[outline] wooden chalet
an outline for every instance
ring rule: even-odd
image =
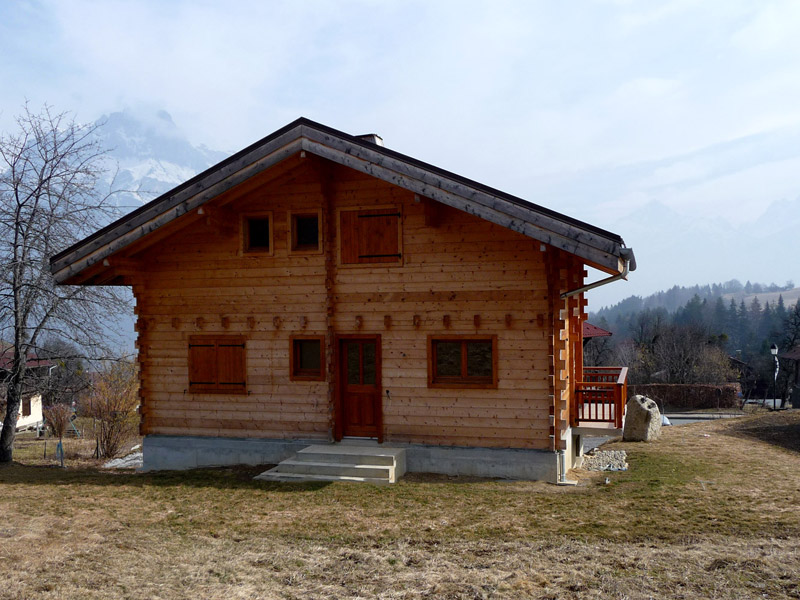
[[[52,273],[61,285],[130,285],[135,294],[145,469],[174,468],[233,463],[276,463],[309,444],[370,443],[406,449],[408,470],[561,480],[580,452],[580,436],[589,430],[621,428],[625,385],[622,369],[588,375],[581,364],[586,289],[622,278],[635,268],[634,255],[619,236],[385,148],[378,136],[353,136],[301,118],[60,253],[51,260]],[[607,278],[587,286],[587,264],[609,274]]]

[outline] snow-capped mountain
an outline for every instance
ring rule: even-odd
[[[162,110],[155,113],[142,115],[127,111],[112,113],[99,119],[97,132],[102,145],[108,152],[106,183],[114,189],[124,191],[118,196],[120,205],[133,208],[162,194],[226,157],[226,153],[211,150],[204,146],[193,146],[175,124],[167,112]]]

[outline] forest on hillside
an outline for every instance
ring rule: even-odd
[[[586,342],[585,364],[629,366],[629,382],[633,384],[660,383],[720,383],[739,380],[746,397],[771,397],[774,385],[778,397],[787,397],[797,377],[797,361],[779,360],[778,379],[775,383],[775,361],[769,349],[774,343],[781,354],[800,344],[800,301],[787,305],[780,293],[792,291],[795,285],[791,281],[785,286],[733,282],[687,288],[676,287],[646,298],[631,297],[614,306],[590,315],[590,322],[612,332],[612,337],[594,338]],[[759,300],[758,293],[773,294],[779,292],[778,298],[772,302]]]

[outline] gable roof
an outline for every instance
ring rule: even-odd
[[[630,261],[632,271],[635,267],[634,255],[618,235],[378,145],[309,120],[300,118],[169,191],[52,257],[51,270],[57,282],[62,283],[121,249],[200,206],[251,177],[266,170],[291,156],[304,151],[383,180],[420,195],[467,212],[583,258],[587,263],[612,273],[620,272],[624,262]]]

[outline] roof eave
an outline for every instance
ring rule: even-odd
[[[588,264],[609,272],[622,272],[624,243],[619,236],[535,205],[462,177],[308,120],[301,118],[250,146],[51,258],[51,271],[58,283],[73,282],[79,273],[168,223],[192,211],[251,177],[303,150],[385,181],[519,232],[527,236],[583,258]]]

